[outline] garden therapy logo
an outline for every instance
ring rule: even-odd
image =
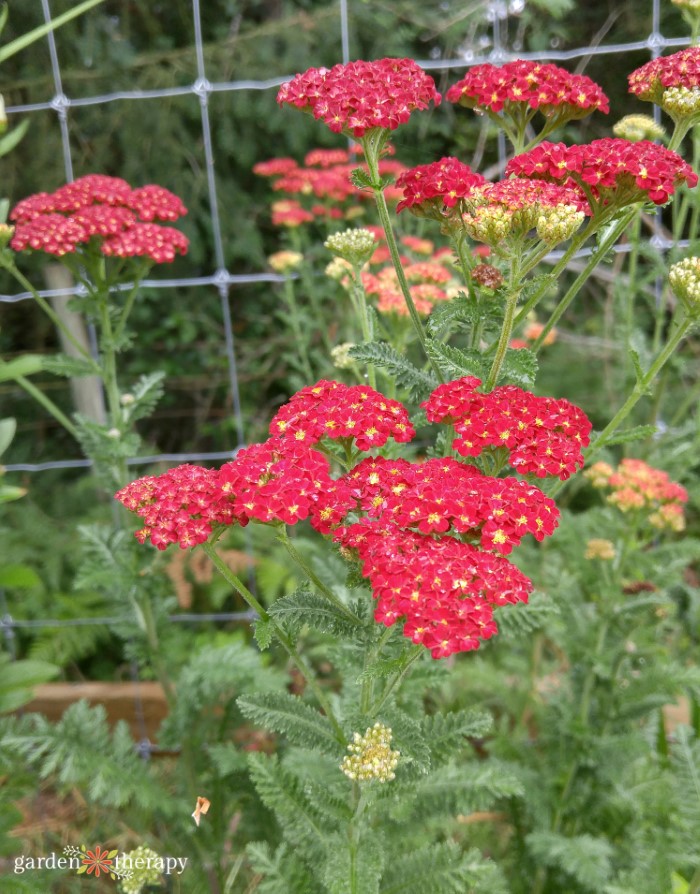
[[[106,876],[120,883],[120,889],[126,894],[138,894],[148,885],[162,883],[163,877],[174,874],[181,875],[187,867],[188,857],[161,856],[151,849],[143,845],[129,852],[121,852],[117,849],[109,850],[100,845],[90,846],[82,844],[78,847],[71,845],[64,847],[62,855],[52,853],[46,856],[36,857],[19,856],[14,859],[14,874],[21,874],[27,871],[53,869],[74,871],[79,875],[92,876],[96,878]]]
[[[77,870],[77,874],[94,875],[97,879],[102,875],[108,875],[114,880],[125,877],[128,871],[122,872],[116,864],[118,859],[118,849],[108,851],[99,845],[89,850],[83,843],[79,848],[72,846],[67,846],[62,850],[66,856],[79,859],[80,864]]]

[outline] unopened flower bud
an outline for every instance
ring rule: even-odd
[[[122,406],[127,407],[132,406],[136,399],[134,395],[130,393],[125,393],[120,396],[120,402]]]
[[[593,538],[586,543],[585,558],[590,560],[613,561],[616,555],[616,551],[613,543],[606,539]]]
[[[341,769],[348,778],[359,781],[372,781],[385,782],[395,779],[394,771],[399,761],[400,752],[391,749],[392,730],[378,721],[373,727],[367,729],[363,737],[358,733],[354,734],[352,743],[347,746],[350,753],[342,762]]]
[[[371,258],[376,247],[375,235],[371,231],[364,229],[351,229],[331,234],[323,245],[340,258],[345,260],[354,266],[362,266]]]
[[[326,266],[325,271],[326,275],[338,282],[342,282],[350,274],[352,274],[353,269],[351,264],[342,258],[336,257]]]
[[[121,436],[121,431],[117,428],[111,428],[106,432],[106,436],[111,439],[118,440]]]
[[[144,888],[161,883],[162,875],[158,867],[163,865],[163,860],[156,852],[149,848],[142,845],[134,850],[121,856],[118,864],[126,870],[126,876],[121,880],[120,885],[124,894],[141,894]]]
[[[669,281],[675,295],[682,302],[689,313],[695,315],[700,313],[700,257],[691,257],[683,260],[671,267],[669,273]]]
[[[331,350],[331,357],[336,368],[345,369],[352,367],[355,362],[348,352],[355,345],[351,342],[346,342],[335,346]]]
[[[470,237],[476,241],[483,242],[489,245],[497,245],[504,241],[511,233],[513,222],[513,212],[502,207],[486,205],[476,208],[472,215],[465,215],[464,220],[465,227]]]
[[[689,88],[681,86],[667,88],[662,94],[661,103],[662,108],[676,121],[693,117],[700,113],[700,87],[695,87]]]
[[[8,246],[15,232],[15,227],[6,223],[0,223],[0,250]]]
[[[299,268],[303,262],[304,258],[301,253],[293,251],[285,250],[273,254],[268,257],[268,263],[274,272],[283,274],[291,272]]]
[[[567,240],[577,231],[585,217],[584,213],[578,210],[572,205],[562,205],[560,206],[541,206],[536,223],[536,228],[539,238],[550,246]]]
[[[618,137],[633,142],[638,142],[642,140],[648,140],[653,141],[661,138],[665,134],[665,129],[650,116],[642,114],[627,115],[613,125],[613,133]]]
[[[502,273],[493,265],[483,263],[475,266],[471,271],[471,279],[480,286],[493,290],[500,288],[504,281]]]

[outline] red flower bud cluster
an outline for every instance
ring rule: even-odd
[[[462,456],[478,456],[486,447],[504,447],[508,452],[510,465],[522,475],[532,474],[538,477],[555,476],[564,481],[584,465],[581,450],[589,444],[591,424],[582,410],[565,400],[536,396],[515,386],[502,386],[485,395],[476,391],[482,381],[474,377],[466,377],[439,386],[423,404],[429,421],[453,424],[457,435],[452,446]]]
[[[629,91],[641,99],[660,104],[664,90],[675,87],[682,87],[690,90],[700,87],[700,47],[693,46],[666,57],[658,57],[645,64],[628,75]]]
[[[605,113],[609,111],[608,99],[600,87],[587,76],[573,74],[552,64],[516,60],[497,67],[490,63],[477,65],[470,69],[464,78],[450,88],[445,96],[448,101],[461,104],[470,108],[486,109],[498,113],[512,105],[537,109],[549,118],[556,114],[565,120],[582,118],[597,110]]]
[[[437,162],[412,168],[405,172],[397,179],[396,186],[403,191],[403,198],[397,206],[397,213],[409,207],[415,213],[423,215],[431,211],[441,214],[444,208],[454,208],[459,201],[468,197],[475,187],[484,186],[487,182],[483,176],[475,172],[467,165],[452,157],[446,157]]]
[[[334,538],[343,548],[356,550],[362,563],[363,575],[369,579],[376,601],[375,620],[388,626],[405,617],[403,635],[431,650],[432,658],[441,658],[457,652],[473,650],[498,631],[493,616],[493,606],[527,601],[532,585],[528,578],[505,558],[478,549],[449,536],[435,538],[410,531],[381,520],[364,520],[336,531]]]
[[[616,208],[643,201],[649,201],[663,205],[683,182],[692,187],[697,184],[698,178],[691,168],[677,153],[645,140],[634,143],[618,138],[603,138],[590,143],[568,147],[561,143],[544,142],[530,151],[514,157],[506,166],[506,175],[558,182],[567,185],[579,184],[600,205],[612,205]]]
[[[28,197],[17,204],[10,215],[16,226],[10,245],[15,250],[33,249],[57,256],[75,252],[95,238],[102,255],[125,257],[150,257],[155,263],[172,262],[177,254],[185,254],[188,248],[188,239],[175,228],[161,226],[153,221],[174,221],[188,212],[180,199],[164,188],[152,184],[133,190],[125,180],[101,175],[87,175],[60,188],[51,194],[41,193]]]
[[[321,119],[335,133],[351,133],[356,137],[361,137],[374,128],[393,130],[407,121],[414,110],[426,108],[431,100],[437,105],[441,99],[432,79],[411,59],[387,58],[371,62],[361,61],[335,65],[331,68],[310,69],[282,85],[277,96],[278,103],[287,104],[311,112],[316,119]]]
[[[590,216],[590,206],[579,188],[572,184],[562,185],[535,179],[513,178],[485,184],[482,188],[475,190],[471,198],[476,203],[491,206],[496,205],[513,212],[538,206],[550,208],[561,206],[573,206],[578,211]]]

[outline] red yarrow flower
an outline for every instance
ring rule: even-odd
[[[654,59],[632,72],[628,77],[630,92],[643,100],[661,104],[664,92],[670,88],[684,88],[690,90],[700,87],[700,47],[692,46],[671,55]]]
[[[488,183],[483,176],[475,172],[467,165],[452,157],[446,157],[437,162],[412,168],[400,175],[395,184],[404,194],[397,207],[397,213],[407,208],[419,216],[442,216],[446,209],[455,208],[463,200],[471,195],[474,189]]]
[[[595,111],[609,112],[608,98],[599,86],[586,76],[573,74],[552,64],[544,64],[532,61],[516,60],[497,67],[490,63],[477,65],[470,69],[464,78],[450,88],[446,94],[447,100],[470,108],[517,114],[523,106],[539,111],[550,119],[556,115],[562,121],[583,118]]]
[[[383,446],[390,437],[401,443],[410,441],[416,435],[406,410],[401,403],[386,397],[368,386],[349,386],[334,381],[322,380],[312,386],[308,386],[295,394],[289,402],[281,407],[270,424],[271,435],[312,446],[324,437],[334,440],[341,439],[353,440],[358,450],[367,450]]]
[[[61,187],[52,194],[40,193],[20,201],[9,216],[17,224],[10,246],[17,251],[36,250],[57,256],[74,253],[91,243],[105,256],[134,257],[147,257],[157,263],[170,262],[179,254],[186,254],[189,241],[180,231],[154,223],[154,221],[174,221],[188,212],[180,199],[168,190],[156,185],[149,185],[133,190],[125,180],[103,175],[87,175]]]
[[[538,397],[515,386],[502,386],[485,395],[475,390],[482,382],[474,377],[466,377],[439,386],[422,405],[429,421],[453,424],[457,436],[452,445],[461,456],[478,456],[488,447],[507,449],[509,464],[520,474],[530,474],[540,477],[555,476],[564,481],[583,466],[582,449],[590,443],[591,423],[582,410],[564,399]]]
[[[414,110],[427,108],[431,100],[437,105],[441,99],[433,80],[412,59],[386,58],[370,62],[360,61],[335,65],[331,69],[313,68],[295,77],[280,88],[277,98],[279,105],[288,104],[311,113],[316,119],[323,120],[334,133],[346,132],[360,138],[373,128],[393,130],[407,121]]]
[[[666,203],[683,182],[693,188],[699,179],[694,171],[677,153],[645,140],[634,143],[618,138],[604,138],[587,144],[568,147],[561,143],[554,144],[545,141],[531,151],[515,156],[506,166],[506,175],[536,179],[581,187],[590,199],[593,208],[607,207],[616,209],[631,204],[647,201],[660,205]]]

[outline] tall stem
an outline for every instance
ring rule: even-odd
[[[514,325],[517,303],[522,289],[519,264],[516,258],[517,251],[514,251],[511,263],[509,289],[507,294],[504,318],[494,358],[484,387],[486,392],[492,391],[497,381],[509,344]]]
[[[340,743],[347,744],[347,739],[326,695],[320,686],[312,670],[296,649],[282,627],[266,610],[253,594],[230,569],[219,556],[214,545],[208,542],[203,545],[203,549],[221,575],[244,600],[248,605],[256,611],[261,619],[271,625],[278,640],[300,672],[319,703],[334,730],[336,737]]]
[[[14,380],[33,398],[51,414],[77,441],[78,439],[78,433],[76,428],[55,403],[30,381],[23,376],[14,376]]]
[[[310,363],[308,353],[308,341],[303,334],[299,317],[299,311],[295,295],[294,282],[291,277],[287,277],[284,282],[283,291],[284,298],[289,314],[289,318],[299,354],[304,374],[311,384],[315,379]]]

